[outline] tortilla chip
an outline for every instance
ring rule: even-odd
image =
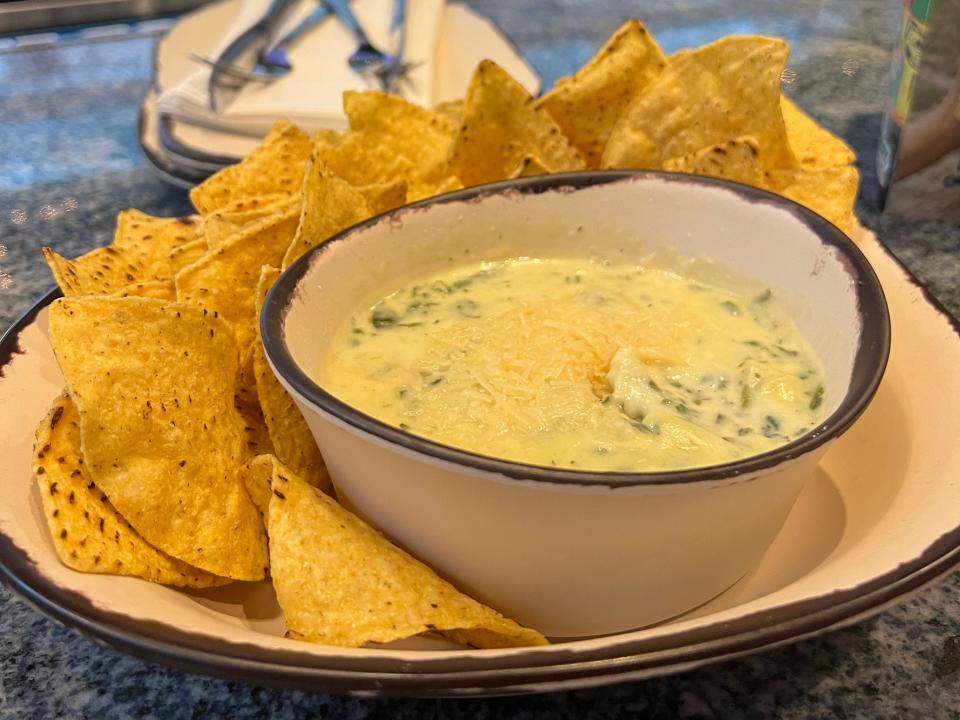
[[[245,456],[243,423],[234,406],[234,385],[237,372],[237,346],[229,326],[204,308],[146,298],[63,298],[50,305],[50,339],[80,417],[83,456],[92,481],[100,487],[123,517],[150,543],[165,553],[214,574],[241,580],[262,580],[267,562],[266,541],[258,514],[245,492],[237,471]]]
[[[758,187],[765,187],[765,177],[757,141],[751,137],[740,137],[699,151],[687,156],[667,160],[663,166],[663,170],[689,173],[723,178]]]
[[[842,140],[820,126],[785,96],[781,96],[781,107],[789,143],[801,167],[814,168],[834,167],[854,164],[856,157],[854,151]]]
[[[803,205],[824,217],[849,236],[853,235],[855,222],[853,212],[859,185],[859,174],[854,166],[812,169],[804,168],[782,171],[775,171],[768,174],[768,182],[774,191]]]
[[[108,295],[121,293],[129,286],[156,280],[170,280],[173,272],[169,258],[171,252],[188,244],[196,237],[196,221],[190,218],[160,218],[147,215],[137,210],[127,210],[118,214],[114,243],[110,246],[98,248],[74,260],[68,260],[49,248],[43,248],[44,257],[58,285],[65,296],[86,295]]]
[[[522,157],[520,163],[509,173],[508,178],[514,178],[529,177],[547,174],[549,171],[537,157],[530,155]]]
[[[580,70],[571,78],[560,79],[552,90],[540,99],[536,105],[547,110],[570,141],[585,158],[587,167],[594,168],[599,167],[603,150],[614,124],[633,98],[659,76],[666,65],[666,59],[654,38],[638,20],[629,20],[617,30],[600,51]]]
[[[174,275],[184,267],[195,262],[205,255],[209,249],[205,237],[198,237],[197,239],[183,244],[173,249],[170,253],[168,258]]]
[[[39,487],[43,508],[57,554],[65,565],[77,571],[132,576],[158,583],[186,587],[210,587],[228,584],[230,580],[206,572],[167,555],[151,545],[130,526],[91,479],[82,457],[79,413],[69,397],[65,395],[55,400],[51,409],[38,428],[33,458],[33,473]]]
[[[196,239],[199,226],[198,218],[190,217],[174,218],[154,217],[133,208],[118,213],[117,224],[113,245],[119,250],[135,258],[142,269],[142,280],[172,278],[172,271],[169,261],[170,252]]]
[[[244,209],[222,209],[204,217],[202,225],[204,238],[209,249],[213,249],[220,246],[229,238],[252,224],[276,213],[281,213],[294,206],[299,206],[299,198],[274,194],[260,198],[252,198],[234,204],[234,208],[242,207]]]
[[[263,454],[270,454],[274,451],[262,411],[260,407],[253,378],[252,361],[252,347],[249,374],[250,387],[238,387],[234,400],[234,406],[243,421],[245,446],[244,459]]]
[[[462,641],[480,647],[509,647],[547,644],[542,635],[519,625],[456,590],[431,569],[391,543],[374,529],[290,472],[278,467],[273,476],[268,520],[273,584],[291,633],[305,640],[354,648],[370,642],[383,643],[431,631],[452,632]]]
[[[72,261],[65,258],[48,247],[42,249],[43,255],[52,273],[57,284],[65,296],[92,295],[110,295],[118,292],[132,283],[143,280],[143,269],[135,260],[112,246],[96,249]]]
[[[371,131],[352,131],[345,134],[336,145],[317,144],[316,156],[339,177],[356,187],[374,184],[395,182],[416,176],[417,172],[414,163],[395,149],[387,136]]]
[[[451,101],[447,101],[436,104],[433,108],[433,112],[444,116],[453,121],[454,127],[459,126],[462,121],[464,102],[463,98]]]
[[[667,69],[630,103],[612,130],[600,165],[607,168],[659,168],[669,158],[682,157],[739,136],[754,136],[762,149],[766,169],[797,167],[789,146],[780,105],[780,78],[790,47],[780,39],[760,37],[728,37],[693,51],[682,51],[670,57]]]
[[[281,268],[286,269],[299,257],[340,231],[372,215],[372,211],[363,196],[348,183],[338,176],[315,154],[306,169],[302,196],[303,203],[296,235],[283,258]],[[267,262],[261,264],[274,264]]]
[[[536,106],[525,89],[493,61],[485,60],[478,67],[472,77],[465,102],[463,121],[456,136],[451,153],[451,171],[467,186],[504,179],[514,170],[526,155],[534,155],[552,172],[584,169],[583,159],[562,133],[558,125],[545,109]]]
[[[379,214],[403,205],[407,202],[408,185],[404,179],[387,182],[378,183],[355,187],[357,191],[364,197],[370,209],[372,215]]]
[[[267,519],[272,492],[271,487],[276,458],[271,454],[262,454],[251,458],[240,468],[240,474],[248,494],[260,513],[265,529],[267,526]]]
[[[253,369],[260,406],[274,453],[278,459],[311,484],[317,486],[325,492],[332,493],[332,484],[321,454],[310,430],[297,404],[277,379],[267,361],[259,335],[259,325],[257,325],[257,340],[252,346]],[[260,316],[265,296],[280,274],[277,268],[264,266],[262,270],[256,292],[256,317]]]
[[[162,280],[151,280],[132,284],[124,287],[116,294],[121,297],[146,297],[173,301],[176,300],[176,293],[174,283],[172,279],[166,279]]]
[[[195,304],[216,311],[233,325],[239,348],[244,351],[254,338],[255,305],[254,296],[261,265],[278,265],[296,233],[300,212],[299,207],[294,204],[287,207],[283,212],[275,213],[249,225],[215,250],[211,250],[197,261],[179,271],[175,278],[177,297],[180,302]]]
[[[434,182],[414,181],[408,184],[406,202],[410,203],[438,195],[462,189],[464,187],[462,182],[455,176],[449,176],[438,181]]]
[[[425,180],[436,180],[449,174],[447,170],[448,157],[456,125],[448,117],[410,103],[397,96],[375,91],[362,92],[346,91],[343,97],[344,111],[349,120],[351,130],[369,133],[378,138],[399,155],[410,161],[417,169],[417,175]]]
[[[201,214],[206,215],[227,205],[247,198],[272,194],[295,195],[300,188],[305,164],[314,146],[309,135],[285,120],[280,120],[273,127],[260,146],[241,161],[218,172],[190,191],[190,199]]]

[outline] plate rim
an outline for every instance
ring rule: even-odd
[[[960,566],[960,524],[932,542],[915,558],[853,587],[663,637],[624,641],[585,651],[538,653],[535,649],[506,656],[449,658],[433,657],[411,662],[407,653],[401,658],[329,656],[228,641],[171,627],[160,620],[142,621],[118,612],[99,609],[85,595],[56,586],[21,547],[0,530],[0,579],[49,618],[127,653],[185,671],[283,687],[346,693],[425,697],[484,696],[537,691],[537,686],[548,685],[557,690],[567,683],[599,685],[640,677],[664,675],[789,644],[872,616],[942,578]],[[55,287],[35,302],[0,336],[0,382],[7,378],[4,369],[16,355],[24,353],[19,344],[20,335],[60,293]],[[872,240],[901,273],[907,283],[920,291],[929,308],[946,321],[960,340],[960,323],[879,239]]]

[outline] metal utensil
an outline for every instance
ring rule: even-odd
[[[337,16],[351,31],[359,43],[357,48],[348,58],[348,64],[356,73],[367,76],[376,76],[384,90],[389,90],[389,74],[397,71],[403,65],[402,60],[396,56],[385,52],[374,46],[346,0],[323,0]]]
[[[282,75],[293,69],[287,51],[287,47],[320,22],[329,16],[330,10],[326,3],[321,0],[316,8],[280,39],[258,57],[257,69],[275,75]]]
[[[213,68],[208,84],[209,103],[212,110],[216,112],[227,106],[236,96],[247,82],[258,77],[254,72],[261,54],[269,48],[275,30],[297,0],[272,0],[263,15],[252,25],[231,42],[221,55],[211,64]]]

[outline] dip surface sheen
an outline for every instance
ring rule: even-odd
[[[748,298],[670,272],[634,264],[599,263],[587,260],[519,258],[505,261],[475,263],[429,276],[389,293],[371,307],[360,308],[336,333],[318,379],[330,393],[368,415],[431,440],[488,456],[530,464],[588,470],[640,472],[689,468],[723,463],[771,450],[808,432],[823,416],[824,386],[821,364],[769,290]]]

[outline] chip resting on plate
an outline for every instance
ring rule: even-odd
[[[317,142],[315,155],[337,175],[355,187],[412,178],[416,173],[414,162],[398,152],[389,138],[375,131],[354,130],[346,133],[333,142]]]
[[[853,211],[859,185],[859,174],[856,168],[852,166],[824,168],[804,168],[769,173],[768,179],[774,191],[820,214],[848,235],[852,235],[854,230],[854,218]]]
[[[370,140],[382,144],[411,163],[416,176],[427,181],[438,181],[448,175],[447,163],[456,124],[446,116],[408,102],[397,96],[375,91],[363,92],[346,91],[343,98],[344,110],[349,121],[351,130],[363,132]]]
[[[523,627],[465,595],[330,498],[278,465],[273,474],[268,518],[272,578],[280,606],[284,612],[291,637],[321,643],[353,647],[372,642],[383,643],[432,631],[444,632],[459,642],[481,647],[508,647],[546,644],[539,632]]]
[[[663,166],[663,170],[689,173],[723,178],[758,187],[765,187],[764,169],[759,157],[759,145],[753,137],[740,137],[712,146],[683,157],[668,159]]]
[[[153,217],[136,210],[126,210],[118,215],[115,238],[112,245],[95,249],[74,260],[68,260],[49,248],[43,248],[44,256],[59,287],[66,296],[98,294],[102,295],[117,294],[130,287],[145,282],[171,280],[173,272],[169,259],[170,253],[192,241],[196,238],[196,221],[190,218],[165,218]]]
[[[241,351],[245,351],[254,338],[252,328],[255,306],[254,297],[261,266],[279,264],[296,233],[300,215],[299,204],[286,205],[283,210],[269,215],[252,223],[178,272],[175,278],[178,301],[199,305],[216,311],[233,325]]]
[[[253,368],[258,399],[274,454],[284,463],[305,480],[327,492],[332,492],[331,482],[322,457],[311,432],[295,401],[277,379],[267,361],[259,337],[259,325],[256,326],[257,340],[253,345]],[[279,276],[279,269],[266,266],[262,269],[256,293],[256,314],[259,318],[266,294]]]
[[[273,194],[295,195],[300,189],[304,166],[310,156],[313,144],[309,135],[285,120],[280,120],[273,127],[260,146],[241,161],[222,170],[191,190],[190,197],[198,212],[205,215],[251,197]]]
[[[559,172],[583,169],[586,163],[547,111],[535,105],[529,93],[500,67],[487,59],[475,69],[464,103],[463,118],[451,151],[451,171],[467,186],[499,180],[507,177],[528,155],[537,157],[540,163],[552,172]]]
[[[248,494],[260,513],[266,527],[269,505],[272,493],[271,488],[276,459],[272,454],[262,454],[251,458],[241,467],[240,474]]]
[[[302,209],[296,235],[283,258],[281,268],[286,269],[298,258],[314,247],[321,244],[338,232],[372,215],[365,198],[354,188],[330,169],[322,160],[318,151],[308,164],[305,172],[302,196]]]
[[[168,300],[176,300],[176,292],[173,280],[172,279],[150,280],[139,282],[123,287],[116,294],[121,297],[144,297]]]
[[[206,572],[163,553],[143,539],[117,511],[106,496],[90,478],[81,451],[80,417],[68,395],[56,399],[37,431],[33,457],[33,473],[38,484],[44,512],[57,553],[64,564],[77,571],[132,576],[163,584],[187,587],[209,587],[227,584],[230,580]]]
[[[780,103],[780,78],[789,53],[789,46],[783,40],[763,37],[727,37],[696,50],[682,51],[669,57],[667,68],[630,103],[613,128],[603,155],[602,166],[610,168],[658,168],[668,159],[684,156],[739,136],[753,136],[763,151],[768,168],[797,166],[788,144]]]
[[[231,327],[205,309],[151,298],[64,298],[50,305],[50,337],[71,397],[80,415],[83,459],[92,481],[105,493],[119,513],[151,544],[171,556],[218,575],[241,580],[263,579],[267,562],[266,542],[259,514],[245,491],[238,470],[247,453],[243,423],[234,406],[238,353]]]
[[[508,175],[509,178],[531,177],[541,175],[548,174],[549,170],[544,165],[536,156],[528,155],[523,157],[520,161]]]
[[[833,167],[853,164],[856,158],[855,153],[846,143],[820,126],[786,97],[781,96],[781,106],[789,143],[800,165],[811,168]]]
[[[658,44],[642,23],[636,20],[629,20],[615,32],[600,51],[572,77],[560,79],[552,90],[537,101],[537,105],[547,110],[586,161],[587,167],[594,168],[599,167],[603,150],[614,124],[632,99],[658,76],[666,65],[666,60]]]
[[[299,196],[273,195],[250,198],[203,217],[202,224],[202,234],[208,248],[213,249],[222,244],[233,235],[255,223],[277,213],[282,213],[299,203]]]
[[[206,254],[209,248],[205,238],[201,236],[196,239],[175,248],[171,251],[168,257],[173,275],[175,275],[182,268],[199,260],[202,256]]]

